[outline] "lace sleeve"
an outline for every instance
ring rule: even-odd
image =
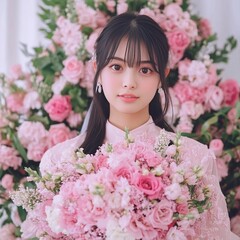
[[[212,193],[212,205],[208,212],[205,213],[199,221],[196,226],[195,230],[197,234],[199,240],[205,239],[212,240],[236,240],[240,238],[231,232],[230,227],[230,221],[226,204],[225,198],[221,190],[218,179],[216,163],[215,162],[215,157],[213,153],[208,149],[205,159],[203,159],[204,164],[207,164],[208,166],[206,174],[206,181],[209,186]]]

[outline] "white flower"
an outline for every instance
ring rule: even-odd
[[[178,183],[174,183],[170,185],[165,188],[165,194],[168,200],[176,200],[181,194],[181,188],[179,184]]]
[[[108,222],[106,232],[107,240],[135,240],[135,239],[130,233],[126,232],[122,229],[121,228],[116,219],[112,218],[108,220]]]

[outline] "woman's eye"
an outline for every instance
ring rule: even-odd
[[[146,67],[145,68],[141,68],[141,70],[140,71],[144,74],[149,74],[153,71],[152,70]]]
[[[121,66],[117,64],[115,64],[111,66],[111,69],[116,70],[114,71],[118,71],[121,70]]]

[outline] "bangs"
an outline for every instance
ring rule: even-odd
[[[110,60],[114,58],[117,50],[120,44],[123,39],[127,39],[126,50],[125,48],[124,58],[124,62],[126,62],[129,67],[133,67],[135,65],[139,66],[141,63],[143,59],[141,59],[141,46],[147,47],[146,48],[148,53],[149,59],[147,59],[153,67],[156,72],[158,72],[158,70],[156,62],[156,58],[153,50],[150,46],[152,44],[148,44],[149,40],[147,37],[142,34],[140,34],[138,30],[132,30],[130,31],[121,36],[117,35],[115,35],[113,39],[112,38],[110,43],[109,41],[105,50],[105,53],[107,53],[106,59],[105,66],[109,63]]]

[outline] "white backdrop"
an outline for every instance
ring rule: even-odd
[[[40,44],[46,44],[46,41],[43,36],[38,30],[43,25],[37,15],[39,11],[38,5],[41,3],[41,0],[0,0],[0,72],[7,73],[11,65],[18,63],[23,64],[25,67],[28,59],[21,53],[20,48],[21,47],[20,43],[24,43],[28,45],[29,49]],[[204,17],[210,20],[213,31],[218,34],[218,45],[221,47],[228,36],[233,35],[238,39],[238,48],[231,54],[229,63],[224,67],[223,78],[236,78],[240,83],[240,4],[240,0],[192,0],[195,11]]]

